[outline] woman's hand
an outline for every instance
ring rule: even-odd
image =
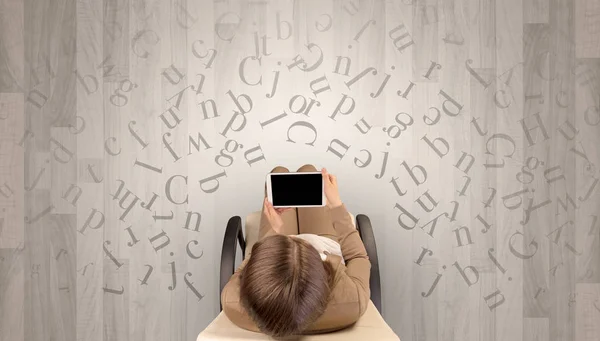
[[[335,175],[329,174],[324,167],[321,171],[323,176],[324,184],[324,189],[327,200],[327,206],[331,209],[342,205],[342,201],[341,201],[339,193],[337,179]]]
[[[263,206],[263,211],[267,220],[272,228],[276,233],[280,233],[283,225],[283,220],[280,214],[292,208],[274,208],[272,204],[269,202],[267,197],[265,196]]]

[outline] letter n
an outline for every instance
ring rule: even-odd
[[[149,238],[149,240],[156,252],[161,249],[168,245],[170,243],[170,239],[164,230],[160,230],[163,231],[159,234],[151,238]],[[161,238],[161,237],[165,237],[166,239],[163,243],[157,246],[154,246],[154,241],[155,241]]]
[[[457,241],[459,247],[462,246],[463,246],[462,240],[460,232],[462,230],[464,230],[468,241],[467,245],[472,244],[473,244],[471,237],[471,235],[469,229],[465,226],[463,226],[452,231],[455,232],[455,233]]]
[[[485,297],[484,298],[484,299],[488,305],[488,307],[490,310],[490,311],[495,309],[497,307],[505,302],[505,298],[503,294],[502,294],[500,290],[497,290],[497,291]],[[490,306],[488,302],[490,300],[499,295],[501,296],[501,299],[499,301],[497,298],[494,300],[494,304]]]
[[[189,230],[190,225],[192,218],[192,216],[196,216],[195,225],[194,231],[198,232],[199,230],[201,220],[201,216],[200,213],[194,212],[189,211],[188,213],[187,211],[187,216],[186,225],[182,228]]]
[[[347,145],[337,139],[333,139],[327,149],[327,152],[332,152],[339,157],[340,161],[344,157],[350,146]],[[338,152],[333,146],[334,143],[338,145],[338,146],[342,146],[345,149],[343,154]]]
[[[389,37],[393,40],[394,46],[399,50],[397,51],[401,52],[409,46],[414,44],[414,42],[407,31],[405,26],[404,24],[400,24],[389,32]],[[399,43],[405,39],[407,38],[411,40],[407,42],[407,43],[399,47]],[[404,34],[402,34],[394,38],[394,34],[400,30],[404,31]]]

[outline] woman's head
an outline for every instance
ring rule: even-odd
[[[278,337],[300,333],[320,316],[326,308],[332,284],[332,268],[328,262],[323,262],[319,253],[314,247],[304,240],[283,235],[275,235],[264,239],[256,243],[253,247],[250,259],[240,274],[240,294],[242,303],[261,331],[267,334]]]

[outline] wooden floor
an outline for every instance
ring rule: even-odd
[[[260,210],[265,174],[278,164],[294,169],[308,162],[338,175],[343,200],[353,214],[368,214],[374,226],[381,269],[384,318],[403,341],[463,340],[500,341],[600,341],[600,0],[194,0],[0,0],[0,341],[192,340],[219,313],[218,276],[222,238],[228,218]]]

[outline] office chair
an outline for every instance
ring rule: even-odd
[[[301,340],[311,341],[326,340],[382,340],[399,341],[398,337],[387,324],[381,315],[381,290],[379,269],[376,245],[370,220],[366,215],[358,214],[355,221],[354,216],[350,213],[353,223],[358,230],[365,247],[371,263],[370,284],[371,300],[364,315],[352,326],[338,331],[323,334],[301,335]],[[237,247],[241,249],[243,259],[250,256],[253,244],[257,242],[258,238],[261,211],[257,211],[247,215],[245,223],[245,237],[242,225],[242,219],[238,216],[231,217],[227,224],[224,237],[221,256],[219,296],[235,270],[235,262]],[[269,336],[239,328],[229,320],[222,310],[222,306],[218,316],[199,334],[197,341],[214,340],[273,340]]]

